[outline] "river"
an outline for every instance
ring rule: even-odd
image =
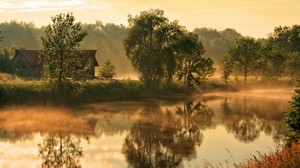
[[[201,167],[205,165],[230,165],[244,161],[252,156],[275,151],[279,144],[283,144],[287,131],[284,112],[289,111],[289,103],[293,89],[268,89],[234,93],[212,93],[186,98],[176,98],[165,100],[152,100],[97,103],[74,107],[64,107],[52,105],[13,106],[0,108],[0,167],[9,168],[26,167],[30,168],[60,165],[79,166],[89,168],[99,167],[110,168],[135,167]]]

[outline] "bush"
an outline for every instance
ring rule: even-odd
[[[288,114],[287,116],[287,120],[286,122],[292,133],[291,137],[290,135],[290,140],[294,141],[300,137],[300,81],[298,81],[298,85],[292,98],[291,105],[291,110]]]

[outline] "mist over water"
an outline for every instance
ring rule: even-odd
[[[285,123],[285,116],[283,112],[288,111],[292,89],[261,89],[257,90],[229,93],[214,93],[202,95],[197,97],[178,100],[165,101],[115,102],[97,103],[74,109],[67,108],[34,106],[24,107],[9,107],[1,109],[0,116],[1,135],[0,140],[0,164],[8,166],[25,164],[30,167],[51,164],[45,158],[51,159],[47,152],[42,155],[37,151],[53,149],[59,152],[60,142],[66,150],[66,154],[72,155],[74,163],[87,167],[124,167],[141,165],[146,166],[176,166],[192,167],[204,165],[205,161],[215,164],[226,161],[230,163],[236,163],[242,161],[258,151],[264,153],[276,150],[276,146],[284,141],[287,130]],[[64,159],[62,155],[60,159]]]

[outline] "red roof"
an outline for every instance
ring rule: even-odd
[[[39,66],[38,59],[39,54],[40,50],[16,50],[15,56],[16,55],[21,54],[26,60],[29,65],[33,67],[34,66]],[[97,51],[98,50],[82,50],[83,54],[83,58],[82,63],[84,65],[86,65],[89,58],[92,58],[94,61],[94,66],[99,66],[99,65],[96,59],[95,55]]]

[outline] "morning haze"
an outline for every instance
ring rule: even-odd
[[[296,0],[213,0],[29,0],[1,0],[0,5],[0,167],[83,168],[158,168],[209,167],[213,168],[230,167],[241,168],[276,167],[285,167],[298,168],[300,161],[300,53],[300,1]]]
[[[248,35],[254,37],[264,37],[273,30],[275,26],[284,25],[289,26],[299,22],[300,9],[300,1],[296,0],[267,0],[263,1],[257,0],[250,1],[230,0],[219,0],[215,1],[207,0],[192,0],[188,1],[180,0],[167,0],[163,1],[155,0],[148,1],[130,0],[75,0],[69,1],[65,0],[43,0],[45,1],[33,0],[29,1],[25,0],[13,0],[0,1],[0,22],[15,20],[19,21],[34,22],[39,27],[49,23],[49,18],[57,13],[68,12],[73,12],[78,21],[85,23],[95,23],[95,20],[99,20],[105,23],[113,23],[127,25],[127,15],[134,15],[139,13],[139,11],[154,8],[164,9],[167,17],[173,20],[179,20],[181,24],[186,26],[190,31],[197,27],[209,27],[221,30],[228,28],[233,28],[240,32],[244,35]]]

